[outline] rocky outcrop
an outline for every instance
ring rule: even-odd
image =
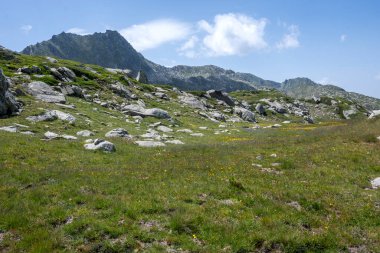
[[[235,104],[231,97],[228,94],[228,93],[216,90],[210,90],[206,92],[211,98],[214,98],[221,101],[225,102],[226,104],[230,106],[234,106]]]
[[[163,119],[167,119],[171,118],[167,111],[157,108],[146,109],[142,106],[140,105],[133,104],[125,106],[122,109],[124,113],[134,116],[149,117],[149,116],[152,117]]]
[[[8,80],[4,75],[2,71],[2,69],[0,69],[0,116],[13,115],[18,113],[21,106],[15,99],[13,95],[10,93],[9,88],[10,85]]]
[[[61,93],[53,90],[52,87],[45,83],[40,81],[34,81],[36,82],[32,82],[27,85],[27,92],[36,98],[45,102],[52,103],[66,103],[66,99],[64,95]]]
[[[234,114],[238,115],[240,118],[246,121],[251,122],[256,122],[255,114],[249,110],[246,109],[241,107],[234,107]]]

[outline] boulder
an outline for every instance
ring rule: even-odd
[[[371,182],[372,189],[375,189],[380,188],[380,177],[378,177],[373,180]]]
[[[131,98],[132,93],[122,84],[122,83],[118,82],[114,84],[112,84],[110,85],[110,89],[116,94],[124,98]]]
[[[94,133],[88,130],[81,130],[83,131],[79,131],[75,134],[78,136],[87,137],[93,136],[94,134]]]
[[[226,119],[225,117],[222,113],[218,112],[214,112],[216,111],[212,112],[209,114],[211,118],[215,119],[219,121],[225,121]]]
[[[80,87],[73,85],[62,85],[60,88],[61,91],[63,95],[71,96],[76,97],[83,97],[83,91]]]
[[[60,67],[56,70],[58,70],[58,72],[62,74],[62,76],[71,80],[75,80],[76,76],[74,72],[68,68],[66,67]]]
[[[376,117],[380,116],[380,110],[376,110],[372,111],[369,117],[369,119],[372,119]]]
[[[169,140],[165,142],[165,143],[177,145],[181,145],[186,144],[179,140]]]
[[[66,103],[66,101],[65,96],[61,93],[53,90],[52,87],[45,83],[40,81],[34,81],[36,82],[32,82],[27,85],[27,92],[36,98],[36,99],[41,100],[45,102],[52,103]]]
[[[55,58],[51,57],[46,57],[47,60],[51,63],[57,63],[58,62]]]
[[[6,115],[14,115],[18,113],[21,107],[21,104],[16,101],[14,97],[10,92],[9,89],[8,91],[10,85],[9,81],[3,74],[2,69],[0,69],[0,117]]]
[[[85,149],[92,150],[101,150],[105,152],[115,152],[116,150],[116,148],[114,144],[110,142],[101,139],[97,139],[95,140],[85,144],[84,147]]]
[[[167,111],[157,108],[146,109],[141,105],[133,104],[122,107],[122,111],[125,113],[134,116],[138,116],[145,117],[149,116],[158,118],[167,119],[171,118]]]
[[[30,67],[24,67],[20,68],[18,72],[19,72],[30,75],[35,74],[41,74],[42,72],[40,68],[36,66],[32,66]]]
[[[227,105],[232,106],[236,105],[235,104],[231,97],[225,92],[220,91],[216,90],[210,90],[206,92],[209,96],[218,100],[224,101]]]
[[[136,141],[135,143],[140,146],[143,147],[160,147],[167,146],[164,143],[156,141]]]
[[[122,128],[116,128],[118,129],[114,129],[106,133],[105,137],[111,138],[116,137],[129,138],[131,137],[128,132],[128,131]]]
[[[32,116],[27,117],[26,119],[33,122],[49,121],[53,121],[57,119],[64,120],[62,121],[67,121],[70,123],[74,123],[76,120],[76,118],[70,114],[69,113],[65,113],[58,110],[50,110],[52,111],[47,111],[44,113],[40,115]]]
[[[240,107],[234,107],[234,114],[238,115],[240,118],[246,121],[251,122],[256,122],[255,115],[254,113],[247,109]]]
[[[208,109],[206,107],[206,103],[200,100],[196,97],[190,94],[184,94],[186,95],[178,96],[178,98],[180,102],[189,106],[193,108],[204,110]]]
[[[258,103],[255,108],[256,112],[257,112],[261,115],[265,115],[266,113],[265,114],[265,109],[263,105],[260,103]]]
[[[165,133],[172,132],[174,131],[170,128],[162,125],[161,125],[157,127],[157,131],[158,130]]]

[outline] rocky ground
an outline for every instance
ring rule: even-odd
[[[30,251],[39,252],[64,251],[96,252],[155,251],[180,252],[283,252],[329,251],[356,252],[376,252],[379,230],[379,178],[379,111],[368,111],[361,105],[343,98],[317,97],[310,99],[293,99],[275,90],[223,92],[214,90],[186,92],[169,86],[148,85],[140,74],[135,80],[127,70],[110,69],[47,57],[35,57],[15,54],[2,48],[0,66],[0,108],[1,168],[0,201],[0,251]]]

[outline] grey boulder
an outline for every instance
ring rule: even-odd
[[[0,117],[4,115],[13,115],[18,113],[21,106],[15,99],[8,89],[9,89],[10,84],[8,80],[3,74],[2,69],[0,69]]]
[[[116,150],[116,148],[114,144],[110,142],[100,139],[94,139],[96,140],[89,142],[91,143],[86,143],[84,146],[85,149],[90,150],[101,150],[105,152],[115,152]]]
[[[105,137],[111,138],[115,137],[130,138],[130,136],[127,130],[126,130],[122,128],[116,128],[118,129],[114,129],[110,131],[105,134]]]
[[[231,97],[225,92],[220,91],[216,90],[211,90],[207,91],[207,93],[209,96],[218,100],[223,101],[228,105],[230,106],[234,106],[235,104]]]
[[[234,107],[234,114],[238,115],[240,118],[246,121],[251,122],[256,122],[255,114],[249,110],[241,107]]]
[[[32,82],[27,85],[27,92],[36,98],[36,99],[41,100],[45,102],[52,103],[66,103],[66,100],[65,96],[61,93],[53,90],[52,87],[45,83],[40,81],[34,81],[36,82]]]

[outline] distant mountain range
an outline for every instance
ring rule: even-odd
[[[94,64],[109,68],[130,69],[135,75],[139,71],[144,71],[148,78],[150,84],[168,84],[184,90],[208,90],[212,89],[229,91],[240,90],[273,89],[277,89],[282,91],[288,95],[297,98],[309,98],[317,96],[342,97],[360,103],[368,109],[380,109],[380,100],[378,99],[351,92],[347,92],[343,89],[333,85],[320,85],[307,78],[298,78],[286,80],[282,83],[266,80],[249,73],[241,73],[211,65],[201,66],[185,66],[181,65],[170,68],[154,63],[148,60],[141,54],[136,51],[125,38],[115,31],[108,30],[104,33],[97,33],[83,36],[64,32],[58,35],[55,35],[49,40],[26,47],[21,53],[32,55],[50,56],[77,61],[85,63]]]

